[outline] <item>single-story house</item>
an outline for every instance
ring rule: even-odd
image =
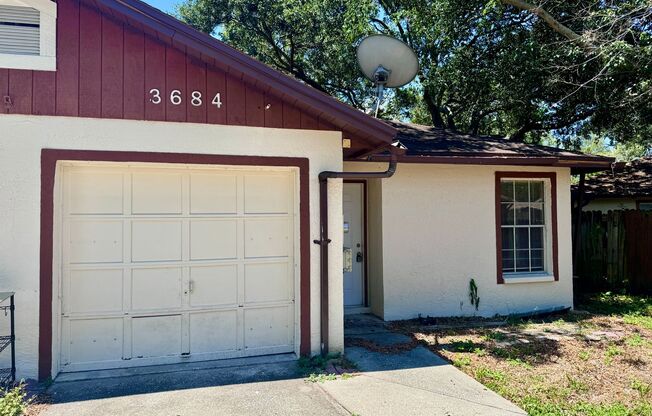
[[[626,163],[622,162],[614,163],[611,169],[603,172],[597,173],[586,178],[582,195],[582,210],[587,211],[598,211],[607,212],[611,210],[631,210],[652,211],[652,157],[644,157]],[[579,186],[573,186],[574,198],[578,200]]]
[[[572,305],[570,174],[608,168],[610,159],[486,137],[472,137],[432,128],[377,120],[272,69],[214,39],[137,0],[0,0],[0,249],[0,290],[15,290],[18,377],[46,379],[67,372],[286,353],[304,356],[343,349],[343,313],[370,311],[387,320],[429,315],[494,315]],[[469,305],[469,279],[476,281],[480,305]]]

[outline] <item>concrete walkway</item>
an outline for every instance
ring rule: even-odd
[[[61,377],[47,390],[54,402],[42,412],[41,416],[168,415],[188,416],[216,414],[224,415],[394,415],[526,415],[523,411],[467,376],[428,350],[420,346],[393,354],[371,351],[361,347],[347,347],[346,356],[358,365],[361,373],[351,378],[315,383],[308,382],[299,374],[296,362],[289,360],[287,356],[267,357],[264,364],[258,360],[237,360],[150,369],[149,374],[131,370],[126,373],[99,372]],[[349,341],[356,339],[387,347],[406,344],[411,340],[406,336],[388,331],[380,320],[367,316],[355,316],[346,319],[346,336]]]

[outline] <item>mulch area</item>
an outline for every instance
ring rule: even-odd
[[[414,341],[441,355],[463,371],[534,415],[652,415],[652,329],[646,325],[634,324],[618,315],[603,315],[584,312],[571,312],[566,314],[548,317],[544,320],[512,322],[496,328],[481,326],[487,320],[441,320],[436,323],[440,327],[433,329],[429,322],[424,326],[418,320],[396,322],[393,328],[413,337]],[[459,328],[446,328],[456,324]]]

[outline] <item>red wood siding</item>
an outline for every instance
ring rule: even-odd
[[[82,1],[76,0],[59,0],[58,8],[57,72],[0,69],[0,104],[4,113],[184,122],[294,128],[338,130],[332,123],[309,113],[262,86],[248,81],[237,71],[207,57],[201,60],[186,53],[184,45],[174,44],[164,35],[138,25],[132,26]],[[173,90],[180,91],[181,103],[171,103],[170,96]],[[192,91],[201,94],[201,105],[193,105]],[[154,104],[150,92],[157,89],[162,102]],[[211,103],[218,92],[222,103],[221,108]],[[7,95],[12,104],[4,104]]]

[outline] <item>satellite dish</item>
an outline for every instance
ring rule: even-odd
[[[375,112],[376,116],[383,96],[384,89],[400,87],[409,83],[415,78],[419,69],[417,56],[409,46],[397,39],[384,35],[377,34],[367,37],[358,45],[356,53],[357,61],[361,72],[375,84],[377,95],[377,100]]]

